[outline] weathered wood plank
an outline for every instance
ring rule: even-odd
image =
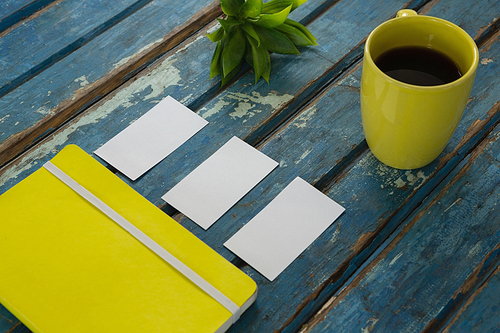
[[[454,316],[455,316],[461,312],[470,300],[474,298],[475,293],[480,292],[481,287],[495,271],[495,267],[498,269],[500,262],[500,244],[497,244],[493,251],[487,253],[480,263],[467,278],[449,301],[441,309],[434,319],[429,322],[423,330],[423,333],[440,331],[452,322]],[[489,305],[494,307],[498,305],[498,301],[494,304]]]
[[[70,54],[13,91],[0,99],[0,166],[17,155],[28,146],[98,99],[104,96],[120,85],[131,76],[162,54],[173,48],[204,25],[220,14],[220,9],[215,1],[211,0],[187,2],[159,0],[151,3],[82,47]]]
[[[481,1],[481,6],[474,6],[467,8],[467,12],[458,12],[455,3],[451,1],[433,1],[424,7],[420,13],[421,14],[429,15],[449,19],[453,18],[464,23],[459,26],[463,29],[476,40],[480,38],[482,34],[487,33],[491,27],[493,27],[495,22],[494,18],[489,16],[485,19],[480,18],[483,13],[492,12],[498,12],[498,1],[494,0],[487,0],[485,1]],[[465,15],[470,15],[479,19],[480,20],[479,27],[475,22],[463,19]]]
[[[35,1],[31,0],[17,0],[13,1],[7,0],[0,3],[0,33],[1,33],[33,15],[44,8],[59,0],[39,0]]]
[[[445,328],[443,332],[461,332],[468,333],[475,332],[479,333],[486,332],[496,332],[500,331],[500,304],[499,300],[500,290],[500,267],[498,267],[493,274],[467,301],[463,308],[450,324]]]
[[[122,0],[118,1],[100,0],[89,2],[84,2],[72,0],[66,0],[52,7],[41,15],[18,26],[0,39],[0,56],[2,60],[0,64],[0,97],[9,91],[8,86],[13,85],[17,78],[23,76],[31,77],[39,65],[43,63],[68,46],[72,46],[68,52],[72,52],[77,46],[72,44],[100,26],[106,26],[111,18],[131,6],[137,0]]]
[[[0,332],[6,332],[19,322],[15,316],[8,311],[0,304]]]
[[[318,315],[304,332],[328,332],[334,329],[339,332],[368,329],[372,332],[421,332],[451,301],[453,302],[483,274],[485,266],[490,265],[493,271],[500,262],[499,250],[500,244],[500,211],[495,208],[500,198],[500,145],[498,141],[500,134],[499,126],[444,180],[433,195],[425,201],[425,206],[411,215],[409,222],[384,250],[324,309],[324,313]],[[491,252],[497,252],[496,257],[490,264]]]
[[[34,2],[34,0],[4,0],[0,5],[0,21],[2,21],[7,17],[19,11],[23,8]]]

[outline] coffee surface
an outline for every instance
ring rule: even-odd
[[[429,48],[417,47],[412,46],[392,49],[378,57],[375,61],[378,68],[391,77],[397,80],[410,84],[422,86],[431,86],[440,85],[452,82],[463,76],[458,67],[450,58],[439,52]]]

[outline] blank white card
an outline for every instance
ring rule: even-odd
[[[133,181],[135,180],[170,154],[206,125],[207,121],[168,95],[167,97],[138,119],[94,152],[100,157],[113,166]]]
[[[162,199],[177,209],[206,230],[276,167],[278,163],[238,138],[234,136],[223,146],[164,195]]]
[[[297,177],[260,212],[227,241],[224,245],[271,281],[272,281],[342,214],[344,208],[305,181]]]

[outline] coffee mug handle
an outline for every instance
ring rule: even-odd
[[[408,9],[402,9],[404,10],[399,10],[396,15],[397,18],[402,17],[413,16],[417,16],[418,14],[414,10]]]

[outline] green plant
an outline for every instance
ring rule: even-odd
[[[285,54],[299,54],[297,47],[317,45],[315,37],[303,25],[287,18],[290,13],[307,0],[272,0],[265,3],[261,0],[220,0],[221,7],[226,17],[219,20],[221,27],[213,33],[207,35],[210,40],[217,43],[211,62],[210,73],[210,78],[221,75],[222,87],[227,83],[239,72],[242,65],[245,60],[254,68],[256,83],[261,76],[269,83],[271,64],[270,52]]]

